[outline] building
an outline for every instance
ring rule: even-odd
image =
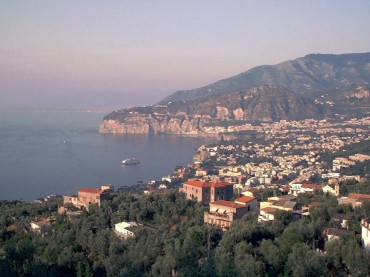
[[[135,229],[138,229],[136,228],[142,225],[135,222],[126,222],[124,221],[116,224],[114,229],[117,235],[124,237],[122,238],[126,238],[133,237],[135,234]]]
[[[328,183],[330,184],[326,184],[322,189],[324,193],[326,193],[330,194],[334,196],[339,196],[340,190],[339,192],[340,188],[339,183]]]
[[[349,156],[349,160],[357,161],[360,162],[364,162],[368,160],[370,160],[370,155],[362,154],[359,153],[351,156]]]
[[[351,205],[353,208],[361,206],[364,201],[370,201],[370,194],[348,193],[350,194],[346,197],[342,197],[338,199],[338,203],[341,205]]]
[[[34,220],[30,222],[30,227],[33,232],[41,234],[47,233],[50,229],[51,228],[51,224],[50,220],[46,219],[41,219],[37,220]]]
[[[277,211],[285,211],[298,214],[297,213],[297,211],[301,208],[297,201],[297,197],[293,195],[282,195],[284,196],[276,197],[272,197],[268,198],[268,200],[260,203],[260,211],[258,219],[258,222],[266,222],[275,219],[275,215]],[[299,216],[300,218],[302,213],[301,212]]]
[[[361,232],[362,240],[365,248],[369,253],[370,251],[370,218],[366,218],[361,221]]]
[[[334,228],[327,228],[323,231],[326,236],[328,242],[339,239],[343,239],[344,237],[349,236],[355,237],[356,236],[356,232],[351,230]]]
[[[333,171],[339,171],[344,168],[349,168],[347,167],[353,166],[357,163],[355,162],[343,157],[339,157],[333,160]]]
[[[233,196],[233,184],[226,182],[213,182],[201,180],[189,180],[183,184],[183,186],[180,191],[185,193],[186,199],[193,200],[207,204],[220,200],[230,200]]]
[[[264,207],[266,208],[261,208],[260,211],[258,218],[258,222],[264,222],[271,221],[275,219],[275,215],[276,213],[279,209],[272,207]]]
[[[248,199],[247,203],[239,202],[234,202],[223,200],[216,201],[209,204],[210,208],[210,211],[204,213],[204,223],[218,226],[224,229],[229,229],[229,228],[234,220],[242,218],[248,211],[257,210],[258,208],[258,204],[257,199],[253,198],[254,199]]]
[[[298,195],[300,193],[308,193],[312,194],[313,193],[317,190],[323,190],[323,185],[313,184],[303,183],[305,184],[297,183],[291,183],[290,186],[290,194],[294,195]]]
[[[257,200],[257,198],[249,196],[242,196],[238,198],[233,201],[238,204],[241,204],[247,206],[247,210],[250,211],[258,211],[259,209],[259,203]]]
[[[347,215],[345,214],[336,214],[331,217],[334,221],[338,222],[341,226],[341,228],[346,229],[348,229],[349,226],[348,225]]]
[[[64,205],[68,203],[69,203],[75,206],[75,207],[88,209],[90,204],[96,204],[100,207],[101,203],[110,199],[110,194],[114,189],[112,185],[103,185],[100,189],[90,188],[82,188],[78,190],[78,194],[77,197],[73,196],[64,196],[63,198],[64,202],[63,200]]]

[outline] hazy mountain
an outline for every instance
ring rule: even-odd
[[[185,91],[179,91],[167,97],[158,104],[153,106],[129,108],[113,112],[105,117],[100,126],[100,133],[166,133],[208,136],[206,129],[210,126],[229,124],[239,125],[254,121],[271,122],[283,119],[290,120],[296,120],[311,118],[337,117],[350,118],[354,116],[368,116],[370,112],[370,92],[368,88],[370,83],[370,53],[358,54],[332,55],[313,54],[291,61],[287,61],[277,65],[263,66],[257,67],[231,78],[222,80],[203,88]]]
[[[353,89],[358,86],[369,86],[370,82],[370,53],[359,53],[357,54],[344,54],[340,55],[320,54],[311,54],[304,57],[274,65],[268,65],[258,66],[236,76],[218,81],[205,87],[190,90],[178,91],[159,102],[159,104],[165,104],[169,102],[184,101],[220,94],[227,93],[260,85],[281,85],[297,93],[302,93],[324,89],[337,89],[346,90]]]
[[[239,124],[255,121],[271,122],[283,119],[290,120],[298,120],[308,118],[319,118],[323,116],[322,108],[311,99],[293,92],[281,86],[264,85],[225,94],[215,95],[200,99],[194,100],[174,102],[164,105],[157,105],[145,107],[136,107],[113,112],[104,118],[100,128],[100,133],[139,133],[143,134],[152,133],[154,134],[163,133],[202,135],[207,135],[204,131],[204,127],[232,122]]]

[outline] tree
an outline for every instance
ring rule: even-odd
[[[294,227],[293,229],[293,225],[291,225],[287,228],[286,228],[281,236],[276,239],[277,243],[282,252],[284,259],[286,259],[292,250],[292,249],[295,244],[304,242],[304,238],[302,234],[298,233],[298,232]]]
[[[267,266],[267,273],[271,276],[276,276],[282,272],[285,261],[281,251],[278,246],[274,244],[272,240],[262,240],[260,247],[260,250],[264,261]]]
[[[302,243],[297,243],[292,247],[292,251],[289,255],[286,266],[285,271],[290,276],[304,277],[325,276],[326,274],[326,266],[325,261],[323,257],[318,255],[314,250],[312,250],[306,245]]]
[[[360,246],[356,239],[350,238],[345,239],[337,240],[327,243],[326,248],[328,264],[329,269],[336,275],[345,275],[358,276],[368,276],[370,272],[369,269],[369,259],[368,255],[364,249]]]

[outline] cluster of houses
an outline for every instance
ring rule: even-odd
[[[324,186],[312,184],[292,184],[290,194],[286,194],[278,197],[271,197],[264,201],[259,201],[250,190],[242,196],[232,201],[233,195],[233,185],[227,182],[209,181],[193,179],[184,183],[180,191],[184,193],[186,199],[197,201],[209,205],[209,211],[204,212],[204,223],[214,225],[220,227],[224,230],[229,229],[235,219],[240,219],[249,212],[254,211],[259,213],[257,222],[262,223],[274,220],[278,211],[283,211],[290,212],[294,219],[299,219],[309,216],[311,210],[322,204],[315,202],[311,203],[308,207],[303,207],[299,205],[297,198],[298,193],[312,193],[316,190],[326,191],[337,196],[339,195],[339,184],[336,183]],[[340,223],[341,228],[325,228],[324,233],[329,241],[347,236],[355,236],[356,232],[348,229],[348,224],[345,214],[335,214],[332,219]],[[351,193],[346,197],[338,197],[339,204],[346,204],[350,205],[354,208],[362,205],[363,201],[370,200],[370,195],[366,194]],[[366,249],[370,251],[370,218],[362,220],[361,225],[362,231],[361,235]]]
[[[82,188],[78,190],[77,195],[78,196],[63,196],[63,205],[70,204],[80,209],[84,208],[84,209],[88,210],[90,205],[92,204],[96,204],[100,206],[102,202],[110,199],[110,195],[114,190],[114,186],[109,184],[105,185],[101,185],[100,189],[92,188]]]
[[[83,210],[89,211],[90,205],[94,204],[100,207],[103,202],[111,199],[111,193],[114,192],[114,185],[107,184],[102,186],[99,188],[82,188],[77,191],[77,195],[73,196],[63,196],[63,205],[58,209],[58,213],[67,215],[68,220],[72,220],[76,216],[80,215]],[[136,230],[137,230],[143,225],[139,223],[135,222],[121,222],[114,225],[114,231],[118,237],[126,238],[133,237]],[[56,219],[55,217],[50,217],[48,218],[36,218],[30,222],[30,230],[36,233],[43,235],[50,231],[51,225]]]
[[[276,214],[280,211],[290,212],[294,219],[299,219],[309,216],[311,210],[322,204],[315,202],[311,203],[308,207],[303,207],[299,205],[297,198],[298,193],[312,193],[316,190],[326,190],[334,195],[339,195],[339,185],[335,183],[331,185],[322,186],[311,184],[291,184],[291,188],[290,193],[277,197],[271,197],[263,201],[254,196],[252,191],[244,192],[242,196],[233,200],[234,196],[234,189],[233,184],[226,182],[203,180],[195,179],[191,179],[183,183],[180,190],[187,199],[200,202],[209,206],[209,210],[204,213],[204,223],[218,226],[224,230],[228,230],[234,221],[241,218],[249,212],[258,212],[258,222],[262,224],[269,221],[275,220]],[[114,189],[113,185],[103,185],[100,189],[92,188],[83,188],[79,189],[76,196],[64,196],[64,205],[59,208],[59,213],[63,213],[70,217],[80,214],[82,208],[88,211],[90,204],[95,204],[99,206],[105,201],[109,200]],[[348,229],[348,224],[345,214],[336,214],[332,219],[340,223],[341,228],[325,228],[324,233],[329,241],[347,236],[356,236],[355,232]],[[136,231],[143,227],[143,224],[136,222],[121,222],[114,225],[114,231],[119,237],[126,238],[133,237]],[[362,205],[364,201],[370,201],[370,194],[351,193],[345,197],[338,197],[338,204],[350,205],[354,208]],[[55,219],[51,217],[46,219],[36,219],[30,222],[30,229],[36,233],[45,234],[50,230],[50,226]],[[370,218],[361,220],[361,226],[362,230],[361,234],[365,249],[370,250]],[[75,210],[70,208],[75,206]]]

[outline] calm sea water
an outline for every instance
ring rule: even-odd
[[[135,184],[139,181],[158,180],[163,176],[168,175],[178,165],[184,165],[191,162],[195,149],[210,140],[169,135],[103,135],[98,133],[98,128],[104,113],[92,113],[77,111],[4,111],[0,112],[0,199],[12,200],[19,199],[29,201],[52,194],[75,194],[78,188],[85,187],[98,187],[103,184],[111,183],[116,187]],[[122,166],[120,161],[129,157],[136,157],[142,163],[132,166]]]

